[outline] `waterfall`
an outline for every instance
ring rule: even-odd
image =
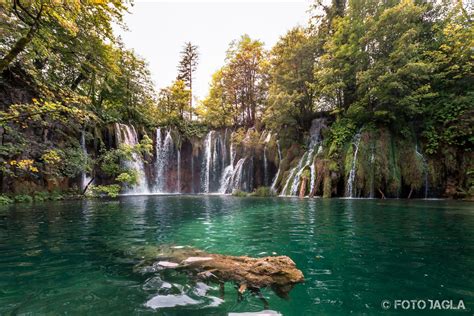
[[[271,132],[269,132],[264,141],[263,159],[264,163],[264,186],[268,186],[269,184],[268,164],[267,153],[267,144],[270,142],[271,138]]]
[[[174,144],[170,130],[167,131],[164,139],[162,139],[162,133],[159,127],[156,132],[156,150],[155,173],[156,180],[155,182],[154,193],[160,193],[167,192],[167,187],[166,182],[169,170],[170,164],[173,160],[174,152]]]
[[[277,141],[277,145],[279,160],[279,164],[277,172],[272,182],[271,187],[272,191],[276,191],[276,186],[281,170],[281,163],[282,157],[280,144],[278,139]]]
[[[235,158],[234,147],[233,143],[231,143],[230,148],[230,164],[224,169],[220,183],[219,193],[223,194],[228,193],[230,186],[234,169],[234,166],[233,168]]]
[[[204,193],[209,193],[210,185],[210,174],[212,158],[212,137],[215,131],[211,131],[207,134],[204,145],[204,149],[203,168],[201,173],[202,177],[202,189]]]
[[[229,190],[230,189],[231,191],[235,189],[242,189],[242,181],[243,177],[244,169],[243,167],[247,159],[246,156],[245,158],[241,158],[237,163],[235,167],[235,171],[232,174],[230,181],[230,188],[226,188]]]
[[[308,149],[299,160],[297,166],[291,169],[289,177],[288,177],[281,193],[281,195],[298,195],[298,189],[300,185],[301,176],[306,168],[310,168],[310,193],[313,190],[316,177],[316,172],[314,164],[314,161],[316,154],[322,152],[322,146],[320,146],[321,140],[321,130],[326,127],[326,118],[317,118],[312,121],[310,131],[310,135],[308,143]],[[279,170],[277,174],[279,174]]]
[[[424,198],[427,199],[428,197],[429,190],[428,169],[427,162],[424,156],[418,149],[418,145],[416,143],[415,148],[416,155],[419,156],[422,161],[423,165],[424,179]]]
[[[137,183],[135,186],[125,189],[125,194],[145,194],[149,193],[149,188],[144,166],[144,162],[142,158],[138,153],[132,152],[132,160],[127,160],[122,162],[124,166],[128,169],[136,171],[138,176]],[[132,147],[138,144],[138,139],[136,131],[134,127],[118,123],[116,123],[116,129],[117,144],[123,144]]]
[[[315,155],[311,162],[310,167],[310,193],[313,192],[314,187],[316,178],[316,170],[314,160],[314,158],[317,156]],[[318,153],[322,150],[322,146],[318,146],[318,148],[317,153]]]
[[[266,152],[267,152],[266,146],[265,145],[263,153],[264,155],[263,159],[264,161],[264,186],[267,186],[269,181],[268,180],[268,165],[267,156]]]
[[[297,195],[298,193],[298,188],[300,184],[301,176],[303,172],[308,166],[313,165],[314,151],[314,149],[311,149],[305,153],[301,159],[295,177],[294,175],[293,183],[292,183],[290,195]]]
[[[290,174],[281,192],[281,195],[296,195],[299,183],[300,177],[305,168],[309,165],[309,161],[312,161],[314,149],[310,150],[305,152],[298,162],[297,166],[291,169]],[[287,191],[290,186],[290,192]]]
[[[82,130],[81,133],[80,144],[82,152],[84,156],[88,161],[88,154],[86,145],[85,134],[85,130]],[[86,171],[82,171],[81,176],[81,186],[82,190],[84,190],[91,180],[92,178],[88,175]]]
[[[352,198],[353,196],[353,186],[355,181],[356,171],[356,165],[358,152],[361,136],[360,132],[355,135],[354,139],[353,144],[355,147],[351,168],[348,179],[347,184],[346,193],[346,197],[348,197]]]

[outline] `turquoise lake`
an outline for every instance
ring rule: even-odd
[[[271,310],[284,315],[377,315],[383,312],[390,314],[416,314],[420,311],[382,310],[381,301],[401,299],[463,300],[466,310],[454,311],[434,311],[440,315],[457,314],[472,315],[474,308],[474,203],[437,200],[378,200],[270,198],[245,198],[197,195],[193,196],[136,196],[107,201],[95,200],[24,204],[0,208],[0,314],[132,315],[227,315],[231,313],[256,312],[263,310],[263,303],[247,292],[240,303],[232,283],[226,284],[225,298],[221,301],[217,285],[194,284],[184,275],[171,271],[145,273],[134,268],[141,259],[129,254],[132,248],[169,244],[179,246],[188,245],[213,253],[256,256],[288,255],[305,274],[305,282],[294,287],[288,300],[279,298],[269,288],[263,291]],[[167,298],[168,307],[155,303],[157,298]]]

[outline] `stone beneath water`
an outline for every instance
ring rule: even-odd
[[[192,305],[200,304],[201,302],[195,300],[184,294],[180,294],[178,295],[158,295],[154,297],[145,303],[145,306],[155,309],[162,308],[179,306]]]
[[[168,268],[175,268],[179,266],[179,264],[177,263],[165,261],[159,261],[158,264],[160,266]]]
[[[182,262],[186,264],[197,262],[213,260],[213,258],[211,257],[189,257]]]

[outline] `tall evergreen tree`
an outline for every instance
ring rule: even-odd
[[[198,64],[199,56],[198,50],[198,46],[194,45],[190,42],[186,42],[183,49],[181,53],[181,60],[178,66],[178,73],[177,80],[183,81],[189,89],[189,95],[190,93],[189,102],[189,114],[191,120],[192,118],[193,107],[192,104],[192,85],[193,73],[196,69]]]

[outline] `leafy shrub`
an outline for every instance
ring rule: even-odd
[[[120,185],[114,184],[110,185],[102,185],[94,186],[90,187],[92,194],[96,196],[101,196],[106,195],[113,198],[117,197],[119,194],[121,189]]]
[[[115,180],[128,186],[131,186],[138,183],[138,172],[135,170],[130,170],[130,171],[119,174],[115,179]]]
[[[64,195],[59,191],[57,190],[55,190],[51,192],[49,196],[50,200],[56,201],[61,200],[65,199],[64,198]]]
[[[14,197],[15,202],[20,203],[29,203],[33,202],[33,197],[29,195],[24,194],[20,194],[15,196]]]
[[[270,197],[276,195],[270,187],[261,186],[257,188],[256,188],[254,192],[252,192],[251,196],[266,197]]]
[[[0,205],[6,205],[11,204],[15,201],[14,200],[5,195],[0,195]]]
[[[41,191],[43,192],[35,192],[33,196],[34,200],[37,201],[45,201],[49,199],[50,197],[49,192],[45,191]]]
[[[232,196],[241,197],[246,197],[248,194],[245,192],[239,189],[236,189],[232,191]]]

